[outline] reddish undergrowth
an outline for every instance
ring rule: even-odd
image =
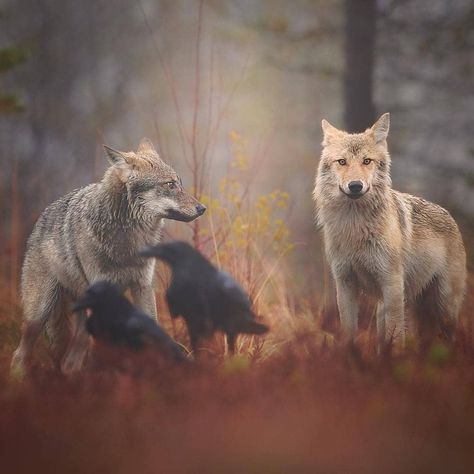
[[[374,356],[370,347],[348,348],[314,344],[314,333],[298,338],[270,357],[254,360],[245,357],[210,359],[204,363],[170,367],[149,354],[134,356],[107,352],[102,365],[96,363],[78,377],[67,378],[51,371],[40,355],[31,374],[23,380],[12,380],[8,374],[9,354],[4,343],[0,361],[0,458],[2,472],[75,472],[152,473],[161,472],[342,473],[469,473],[474,469],[472,442],[474,434],[474,351],[469,331],[462,331],[452,349],[436,343],[423,357],[414,352],[400,357],[382,358]]]

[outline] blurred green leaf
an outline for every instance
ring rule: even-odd
[[[10,114],[22,112],[24,110],[24,106],[14,94],[8,93],[4,93],[0,92],[0,114]]]
[[[408,361],[402,361],[394,366],[393,369],[393,374],[396,380],[401,381],[401,382],[405,381],[411,377],[413,373],[413,366],[411,362],[407,360]]]
[[[226,360],[223,365],[222,369],[224,374],[229,375],[238,373],[242,372],[246,370],[250,367],[250,362],[248,358],[244,356],[235,356]]]
[[[449,359],[450,353],[449,348],[445,345],[441,343],[436,343],[431,347],[428,358],[429,362],[435,365],[439,366],[445,364]]]
[[[27,52],[23,49],[16,47],[12,46],[7,48],[0,49],[0,72],[4,72],[9,70],[21,63],[25,61],[28,57]]]

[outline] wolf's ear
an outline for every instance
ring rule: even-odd
[[[114,149],[106,145],[103,145],[107,155],[107,157],[111,165],[117,166],[119,167],[127,163],[127,159],[124,153],[120,151]]]
[[[332,140],[340,136],[342,132],[328,122],[327,120],[323,119],[321,123],[322,128],[323,132],[323,141],[321,145],[326,146],[330,144]]]
[[[133,169],[133,165],[129,157],[127,157],[125,153],[114,149],[106,145],[103,145],[107,155],[108,160],[113,167],[117,169],[120,179],[125,182],[130,175]]]
[[[144,138],[140,141],[137,152],[139,153],[142,152],[153,152],[157,154],[157,152],[152,142],[147,138]]]
[[[373,133],[377,144],[386,140],[388,135],[390,124],[390,113],[386,113],[382,115],[370,129]]]

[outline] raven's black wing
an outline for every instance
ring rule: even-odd
[[[166,295],[169,308],[172,317],[181,316],[187,320],[191,320],[195,321],[204,320],[209,317],[207,303],[205,295],[205,283],[201,280],[193,280],[189,278],[181,278],[179,276],[173,278]]]
[[[230,275],[220,270],[217,277],[219,282],[217,286],[219,290],[217,297],[220,310],[220,322],[222,326],[229,334],[236,333],[262,334],[268,331],[268,327],[255,321],[255,316],[252,310],[250,300],[247,294],[243,289]]]
[[[224,271],[221,270],[217,272],[216,297],[218,302],[221,307],[225,307],[226,310],[241,310],[245,311],[250,309],[251,304],[248,296],[241,286],[235,281],[233,277]]]
[[[137,342],[141,347],[145,347],[151,343],[151,344],[163,349],[170,355],[176,359],[181,360],[185,358],[183,351],[179,345],[152,319],[144,313],[142,311],[136,310],[127,322],[126,326],[132,340]]]

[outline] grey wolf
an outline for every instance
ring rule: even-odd
[[[51,339],[55,363],[63,372],[74,372],[81,368],[90,343],[85,328],[85,314],[73,319],[75,326],[71,332],[70,318],[64,316],[71,310],[71,304],[94,282],[105,280],[112,282],[122,289],[130,289],[133,302],[146,313],[156,318],[156,306],[153,287],[154,262],[138,256],[138,250],[146,245],[159,243],[164,218],[188,222],[202,215],[206,208],[184,190],[180,178],[171,166],[162,161],[151,143],[144,138],[135,152],[121,152],[105,146],[110,165],[101,181],[72,192],[53,203],[40,216],[28,240],[22,271],[21,290],[24,318],[21,341],[12,358],[12,370],[23,372],[29,363],[34,343],[45,327]]]
[[[418,197],[396,191],[391,186],[390,170],[391,160],[388,150],[389,114],[384,114],[373,126],[362,133],[351,134],[337,129],[323,119],[322,126],[324,136],[322,153],[318,168],[313,196],[316,204],[317,220],[323,231],[325,250],[335,282],[342,330],[346,338],[355,338],[358,322],[358,297],[362,291],[374,296],[378,301],[376,316],[378,339],[381,345],[391,341],[400,349],[405,345],[407,329],[407,311],[413,309],[417,315],[419,334],[422,338],[433,338],[439,333],[448,340],[453,339],[466,286],[466,255],[461,235],[455,221],[445,209]]]
[[[248,296],[236,281],[229,275],[213,266],[202,254],[186,243],[177,241],[169,243],[156,245],[143,250],[140,255],[155,257],[164,261],[172,268],[171,282],[166,294],[169,309],[172,317],[182,316],[186,322],[194,354],[197,354],[197,349],[202,338],[212,335],[215,331],[220,330],[226,334],[230,352],[234,354],[236,337],[239,333],[254,334],[262,334],[268,331],[268,327],[256,321]]]
[[[178,361],[183,360],[185,356],[179,345],[152,319],[128,300],[117,286],[107,281],[99,281],[89,287],[81,299],[76,302],[72,308],[73,312],[88,310],[86,325],[87,332],[97,340],[113,345],[125,347],[136,351],[148,348],[157,348],[166,355]]]

